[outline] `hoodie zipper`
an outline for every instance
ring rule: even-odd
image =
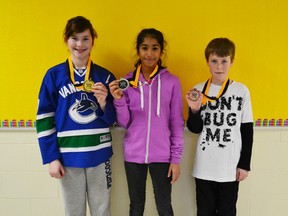
[[[149,86],[149,96],[148,111],[148,128],[147,132],[146,145],[146,150],[145,163],[148,164],[149,151],[149,147],[150,133],[151,117],[151,103],[152,87],[152,82]],[[152,81],[153,83],[153,80]]]

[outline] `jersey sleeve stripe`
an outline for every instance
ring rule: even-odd
[[[36,120],[40,120],[48,117],[52,117],[55,116],[55,112],[52,112],[48,113],[40,114],[36,116]]]
[[[53,117],[47,117],[36,121],[36,125],[37,133],[39,133],[45,131],[50,130],[55,127],[55,118]]]
[[[37,136],[39,140],[40,138],[48,136],[56,132],[56,128],[55,127],[50,130],[45,131],[37,133]]]

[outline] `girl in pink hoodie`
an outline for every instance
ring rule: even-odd
[[[109,87],[114,99],[114,103],[117,113],[117,123],[127,130],[124,139],[124,159],[130,199],[130,216],[139,216],[144,214],[145,200],[146,182],[148,170],[152,179],[157,210],[160,216],[170,216],[174,215],[171,203],[171,194],[172,184],[180,177],[180,165],[183,149],[183,135],[184,123],[182,113],[183,104],[182,106],[181,86],[178,78],[169,72],[162,64],[161,58],[164,52],[166,43],[162,33],[154,28],[142,30],[137,37],[136,47],[138,59],[135,65],[136,69],[126,75],[126,79],[124,79],[124,87],[126,82],[128,89],[123,88],[123,80],[116,80],[110,83]]]

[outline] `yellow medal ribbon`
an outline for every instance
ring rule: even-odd
[[[204,93],[203,94],[202,105],[204,106],[207,102],[208,101],[212,102],[213,101],[217,100],[218,99],[226,92],[223,91],[226,91],[230,81],[227,76],[226,81],[224,81],[218,94],[216,97],[209,97],[208,95],[211,84],[212,78],[209,79],[207,84],[207,88],[206,88]]]
[[[72,59],[70,55],[68,58],[68,60],[70,73],[70,77],[73,85],[78,89],[83,90],[83,84],[79,85],[75,83],[74,69]],[[84,82],[88,80],[89,80],[90,75],[91,61],[90,57],[89,57],[87,65],[86,72],[84,80]]]
[[[133,87],[133,88],[137,88],[138,86],[138,82],[141,69],[141,65],[139,65],[136,70],[136,72],[135,79],[129,82]],[[152,77],[157,73],[159,67],[157,64],[153,71],[150,75],[149,77],[151,78]]]

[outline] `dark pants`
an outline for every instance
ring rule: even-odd
[[[159,216],[174,216],[173,211],[171,203],[171,197],[172,187],[171,182],[172,178],[167,177],[170,164],[168,163],[161,163],[141,164],[125,162],[125,167],[128,185],[129,194],[130,200],[130,216],[143,216],[145,206],[146,190],[146,183],[148,168],[151,177],[154,191],[154,193],[157,209]]]
[[[197,216],[236,216],[236,204],[238,196],[239,181],[231,182],[217,182],[198,179],[195,179],[196,185],[196,192],[197,212]]]

